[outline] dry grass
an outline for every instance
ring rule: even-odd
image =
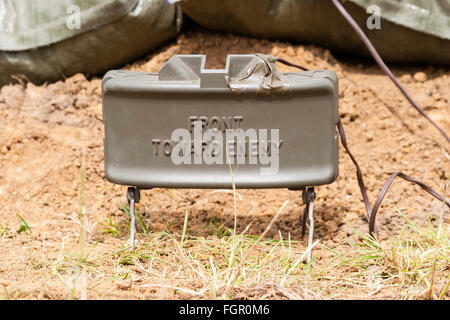
[[[419,227],[404,216],[404,224],[398,226],[403,231],[398,238],[381,242],[364,235],[356,235],[349,240],[348,251],[338,251],[329,248],[317,241],[310,264],[304,263],[306,246],[289,238],[276,240],[245,234],[234,234],[232,229],[211,226],[211,234],[207,237],[197,237],[189,235],[188,218],[182,234],[172,234],[166,231],[139,233],[137,248],[131,252],[127,246],[119,247],[116,251],[100,253],[101,243],[84,246],[84,252],[79,247],[65,248],[63,243],[58,258],[52,262],[46,260],[45,255],[35,261],[36,268],[54,274],[67,287],[67,299],[102,298],[96,291],[103,286],[115,284],[116,289],[125,290],[137,287],[141,290],[152,290],[154,298],[175,299],[337,299],[353,291],[356,299],[367,299],[383,297],[383,293],[403,299],[449,299],[449,258],[450,244],[447,227],[443,225]],[[126,230],[119,230],[116,236],[123,238],[123,244],[127,243]],[[14,294],[5,290],[4,298],[14,298]],[[107,233],[105,237],[111,237],[111,233]]]
[[[347,252],[339,252],[329,249],[337,256],[328,264],[332,268],[338,268],[344,266],[354,267],[353,280],[356,286],[364,285],[373,286],[373,291],[368,296],[374,295],[389,286],[396,289],[401,299],[448,299],[448,294],[450,275],[450,244],[448,227],[443,222],[444,204],[437,227],[430,218],[428,225],[421,228],[408,218],[404,213],[397,209],[398,214],[402,216],[404,222],[397,226],[401,231],[401,235],[393,239],[381,242],[371,236],[358,234],[357,241],[349,241],[351,250]]]
[[[117,222],[110,216],[104,223],[102,239],[94,244],[88,240],[92,232],[84,212],[84,199],[85,167],[82,163],[80,171],[80,181],[79,244],[67,249],[63,240],[58,258],[50,262],[43,251],[42,256],[31,261],[36,269],[53,274],[67,288],[67,299],[103,298],[97,289],[113,285],[116,290],[129,290],[136,287],[139,292],[150,292],[151,298],[170,299],[338,299],[342,297],[360,299],[382,298],[384,295],[401,299],[449,299],[449,260],[450,244],[448,227],[444,223],[444,214],[446,209],[443,204],[439,218],[425,226],[418,226],[401,211],[397,209],[404,221],[396,227],[403,232],[395,239],[380,241],[367,235],[356,233],[347,240],[347,250],[327,248],[319,239],[315,242],[311,262],[305,263],[307,249],[303,243],[283,238],[280,231],[278,240],[266,238],[266,234],[282,212],[288,201],[281,206],[260,236],[249,235],[250,225],[240,234],[236,233],[236,221],[232,228],[210,223],[208,236],[200,237],[189,234],[189,207],[186,208],[183,230],[178,235],[168,231],[152,232],[146,226],[144,219],[137,210],[139,231],[136,249],[131,251],[126,244],[111,252],[102,250],[102,241],[112,237],[123,239],[123,244],[128,243],[129,225]],[[10,292],[4,287],[3,298],[10,299],[21,297],[19,292]],[[122,211],[129,214],[128,207],[121,204]],[[235,204],[235,220],[238,213]],[[236,200],[236,191],[233,187],[233,193]]]
[[[450,244],[447,227],[441,222],[436,226],[430,221],[429,226],[419,227],[399,211],[405,222],[397,227],[403,231],[398,238],[381,242],[366,235],[356,234],[348,240],[348,250],[343,252],[330,249],[316,240],[312,261],[308,264],[304,262],[306,251],[304,244],[289,239],[266,239],[263,232],[259,237],[246,234],[247,230],[237,235],[233,229],[211,225],[209,237],[196,237],[189,234],[189,212],[187,208],[184,228],[180,234],[172,234],[167,231],[154,233],[146,231],[138,235],[138,247],[132,252],[126,245],[113,252],[100,255],[96,253],[96,246],[85,247],[84,253],[80,254],[79,248],[72,253],[63,247],[59,257],[50,267],[51,271],[63,281],[69,290],[69,298],[95,297],[95,289],[107,283],[116,283],[117,288],[126,290],[133,286],[142,289],[154,290],[157,298],[171,299],[333,299],[341,297],[346,291],[358,289],[354,299],[368,299],[380,297],[387,292],[401,299],[448,299],[449,279],[449,258]],[[105,236],[123,237],[126,244],[126,229],[117,228],[117,233],[105,231]],[[279,215],[275,215],[267,230]],[[110,272],[104,273],[106,265]],[[118,225],[110,220],[109,224]]]

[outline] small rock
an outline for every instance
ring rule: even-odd
[[[428,80],[427,75],[423,72],[418,72],[413,76],[415,77],[413,77],[415,81],[420,82],[424,82]]]
[[[338,227],[335,221],[326,221],[325,224],[326,227],[328,232],[330,233],[334,233],[335,232],[338,230]]]
[[[74,82],[82,82],[86,81],[86,77],[82,73],[78,73],[74,75],[70,78],[68,79]]]
[[[331,249],[336,247],[336,243],[335,242],[331,240],[327,240],[325,244],[327,247],[331,248]]]
[[[406,83],[410,82],[412,78],[410,74],[405,74],[401,76],[400,79],[402,82],[406,82]]]
[[[328,221],[328,220],[332,220],[334,217],[333,211],[332,213],[331,210],[328,210],[324,212],[323,217],[324,219]]]
[[[292,46],[288,46],[286,49],[286,54],[291,57],[295,56],[295,51],[293,47]]]
[[[274,47],[272,50],[271,54],[274,56],[278,56],[280,53],[280,48],[278,47]]]
[[[102,104],[96,104],[94,107],[94,115],[98,120],[102,120]]]
[[[117,288],[121,290],[130,290],[132,286],[132,282],[130,278],[130,281],[118,281],[116,284]]]
[[[77,96],[75,100],[75,108],[80,109],[84,109],[88,107],[89,107],[91,100],[92,99],[88,96],[84,94],[81,94]]]
[[[25,97],[25,93],[23,89],[18,85],[8,85],[10,86],[5,86],[0,89],[1,93],[2,99],[6,104],[8,107],[13,108],[20,108],[22,105]]]
[[[344,232],[348,235],[346,236],[350,236],[354,234],[354,232],[353,228],[347,225],[345,225],[341,227],[342,232]]]

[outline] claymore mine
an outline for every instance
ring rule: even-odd
[[[331,183],[338,177],[338,134],[335,127],[338,120],[338,79],[333,71],[278,72],[275,57],[258,54],[245,55],[228,55],[225,69],[205,69],[206,56],[202,55],[175,55],[156,73],[135,72],[118,70],[109,72],[104,76],[102,85],[103,119],[105,127],[104,148],[104,158],[106,177],[110,182],[128,186],[127,199],[130,205],[131,225],[131,245],[134,246],[134,206],[140,199],[139,190],[158,187],[169,188],[232,188],[233,176],[236,188],[288,188],[292,190],[303,190],[303,200],[306,204],[303,221],[304,234],[307,213],[310,219],[309,246],[312,240],[314,187]]]

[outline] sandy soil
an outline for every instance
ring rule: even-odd
[[[0,283],[7,292],[15,292],[18,298],[39,298],[66,299],[70,294],[67,284],[41,265],[42,255],[50,266],[64,248],[75,248],[79,242],[80,170],[83,160],[86,166],[85,207],[88,224],[87,242],[90,247],[100,240],[95,249],[97,254],[112,252],[127,241],[127,235],[105,237],[102,231],[110,215],[124,223],[127,217],[117,204],[125,202],[126,187],[111,184],[104,179],[101,109],[101,78],[78,75],[40,87],[26,82],[2,87],[0,97],[0,236]],[[331,69],[336,71],[340,80],[340,110],[350,146],[363,169],[372,202],[391,172],[400,170],[425,182],[440,192],[445,189],[450,173],[448,144],[407,102],[375,65],[367,61],[354,62],[343,58],[336,59],[328,50],[308,45],[297,45],[201,31],[189,31],[165,47],[130,65],[124,69],[155,72],[172,54],[207,53],[207,67],[223,68],[227,53],[249,53],[260,52],[278,56],[313,69]],[[190,206],[189,233],[209,237],[207,226],[214,220],[232,227],[233,219],[233,198],[231,193],[208,190],[177,190],[155,189],[142,192],[140,207],[150,230],[180,233],[186,208]],[[345,240],[356,231],[364,233],[368,231],[364,208],[356,181],[354,167],[341,147],[340,152],[340,175],[335,183],[317,189],[315,238],[329,247],[338,249],[347,245]],[[290,200],[286,209],[269,233],[270,237],[279,238],[278,229],[285,238],[290,232],[293,239],[300,240],[300,219],[303,208],[301,193],[283,190],[238,190],[238,230],[242,231],[252,221],[251,234],[260,234],[283,203]],[[396,66],[392,70],[417,101],[446,132],[450,132],[450,69],[430,66]],[[424,224],[432,217],[438,216],[442,206],[419,188],[399,180],[394,184],[379,213],[380,239],[394,237],[398,232],[396,225],[400,220],[396,208],[401,210],[417,223]],[[120,283],[112,282],[88,291],[87,298],[150,298],[159,296],[159,290],[131,287],[124,288]],[[20,214],[32,228],[32,233],[17,233],[20,223],[16,214]],[[384,291],[372,296],[376,298],[397,298],[401,293]],[[355,298],[360,294],[356,288],[340,297]],[[112,266],[105,263],[99,270],[104,276]],[[447,208],[444,223],[450,222]],[[281,71],[295,70],[281,65]],[[131,273],[136,267],[128,266]],[[315,252],[321,256],[321,248]],[[86,281],[95,281],[94,276]]]

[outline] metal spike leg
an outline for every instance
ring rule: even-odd
[[[135,245],[136,222],[135,211],[135,204],[140,202],[140,190],[134,187],[129,187],[127,191],[127,200],[129,205],[130,211],[130,220],[130,250],[133,250]]]
[[[314,227],[314,217],[313,213],[314,205],[314,200],[316,196],[315,191],[314,193],[314,188],[307,188],[303,190],[302,197],[303,201],[306,205],[304,211],[302,220],[302,239],[305,233],[306,228],[306,224],[307,214],[309,217],[309,226],[308,247],[307,262],[309,263],[311,260],[312,250],[312,246]]]

